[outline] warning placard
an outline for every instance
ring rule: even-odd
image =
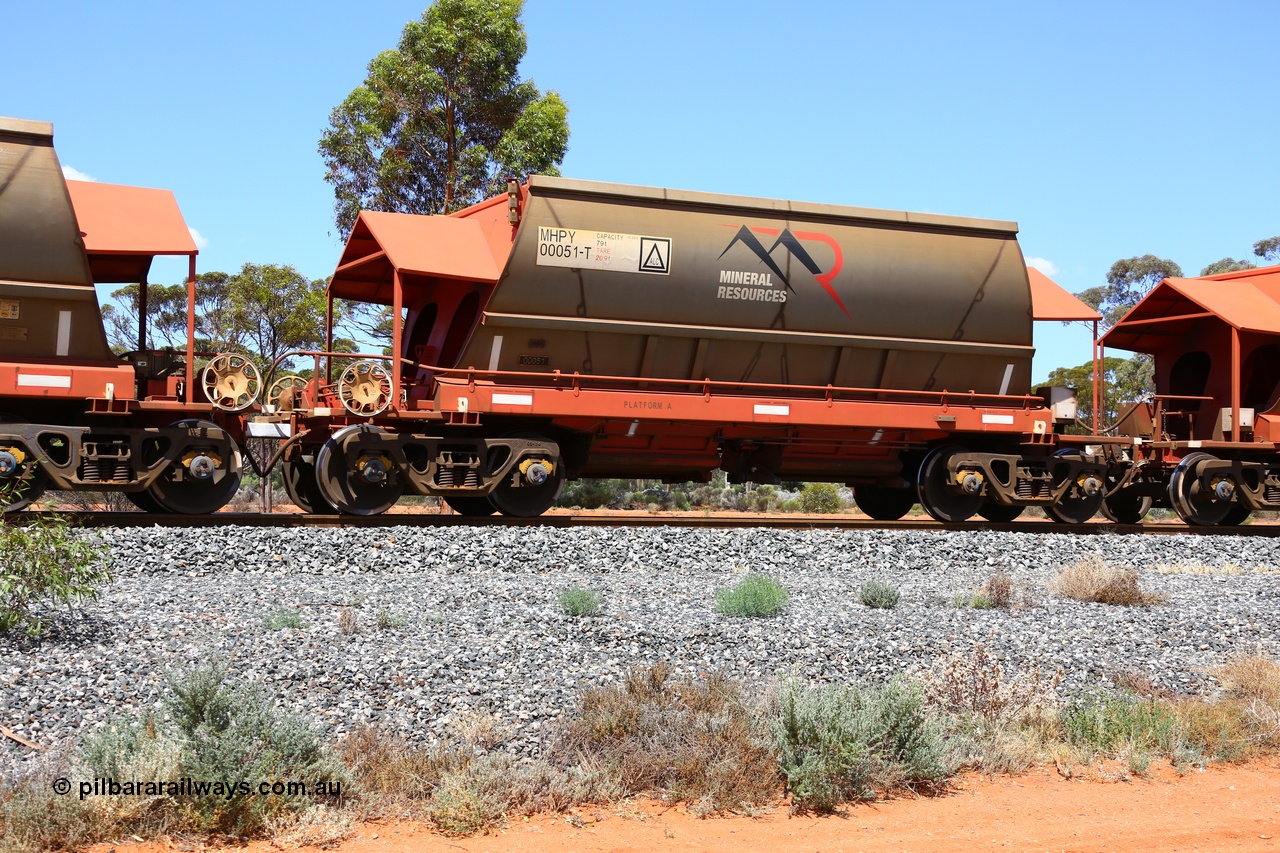
[[[566,228],[539,227],[536,261],[537,265],[604,270],[622,272],[670,275],[672,240],[667,238]]]

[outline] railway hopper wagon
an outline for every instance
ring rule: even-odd
[[[365,514],[384,512],[404,493],[440,495],[461,514],[535,516],[551,506],[566,478],[619,476],[704,481],[721,468],[734,481],[822,480],[850,484],[861,508],[876,519],[900,518],[916,501],[939,520],[1012,519],[1027,506],[1040,506],[1064,522],[1091,517],[1103,499],[1106,465],[1081,438],[1061,434],[1074,417],[1074,396],[1064,388],[1031,393],[1033,288],[1010,222],[695,193],[536,176],[485,202],[447,217],[361,212],[329,285],[330,297],[391,307],[394,356],[344,362],[297,386],[269,414],[289,437],[282,453],[286,484],[303,508]],[[1046,279],[1054,299],[1075,301]]]
[[[141,283],[140,297],[145,307],[147,274],[155,255],[189,256],[189,302],[194,303],[196,249],[172,194],[167,191],[64,180],[48,123],[0,117],[0,507],[7,511],[24,508],[49,488],[125,492],[138,506],[155,511],[202,513],[218,510],[235,493],[241,475],[240,422],[197,394],[194,359],[194,328],[189,322],[187,351],[147,350],[145,308],[139,320],[139,347],[121,359],[109,349],[94,285],[101,283]],[[202,380],[237,399],[249,379],[243,362],[227,356],[202,372]]]
[[[1190,525],[1239,525],[1254,512],[1280,510],[1280,290],[1280,265],[1204,277],[1165,279],[1103,336],[1101,345],[1148,354],[1153,358],[1156,393],[1151,400],[1130,404],[1112,433],[1099,438],[1110,464],[1106,514],[1120,522],[1138,522],[1152,506],[1170,507]]]

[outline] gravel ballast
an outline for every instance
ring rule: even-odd
[[[1280,655],[1280,538],[903,531],[483,528],[283,529],[224,527],[193,529],[140,528],[98,531],[111,549],[113,580],[76,616],[60,616],[42,641],[0,635],[0,724],[45,747],[66,746],[111,720],[157,708],[167,676],[213,660],[338,736],[359,724],[375,723],[422,742],[444,737],[477,715],[492,717],[516,753],[537,754],[554,719],[571,709],[581,688],[617,682],[630,668],[666,661],[677,674],[722,670],[756,685],[793,673],[809,681],[874,682],[929,666],[980,641],[1007,669],[1061,671],[1064,694],[1108,685],[1117,673],[1139,671],[1161,689],[1209,695],[1217,687],[1208,670],[1239,654]],[[1140,570],[1142,590],[1161,594],[1166,603],[1150,607],[1118,607],[1064,600],[1049,593],[1046,585],[1060,568],[1090,554]],[[714,612],[714,593],[749,571],[767,572],[786,586],[791,597],[782,616],[767,619],[731,618]],[[1004,611],[956,608],[955,596],[979,589],[999,566],[1027,596],[1025,605]],[[559,592],[572,584],[599,591],[602,607],[595,617],[568,618],[558,609]],[[858,588],[870,579],[890,583],[902,592],[898,608],[880,611],[859,603]],[[14,774],[35,754],[12,740],[0,739],[0,765]],[[281,611],[296,611],[307,627],[272,629],[268,622]]]

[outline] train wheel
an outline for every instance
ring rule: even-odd
[[[1011,522],[1021,516],[1026,507],[1020,506],[1006,506],[987,499],[977,511],[977,514],[991,522],[1002,523]]]
[[[376,515],[386,511],[398,501],[404,492],[403,477],[383,457],[373,456],[356,460],[355,465],[348,465],[344,445],[348,439],[361,433],[382,432],[378,427],[365,424],[346,426],[334,434],[317,452],[315,461],[316,481],[321,496],[341,513],[356,515]]]
[[[962,522],[976,514],[984,501],[980,492],[973,494],[958,490],[947,482],[947,464],[951,457],[963,449],[953,446],[937,447],[926,456],[921,466],[917,486],[919,503],[932,518],[944,522]]]
[[[1215,459],[1212,455],[1205,453],[1192,453],[1182,459],[1171,475],[1168,490],[1170,503],[1180,517],[1189,525],[1212,526],[1223,522],[1236,505],[1230,500],[1221,499],[1213,490],[1203,488],[1195,471],[1200,463]]]
[[[1238,526],[1246,521],[1251,516],[1251,510],[1241,504],[1236,503],[1221,521],[1219,526]]]
[[[487,497],[466,497],[459,496],[444,498],[444,502],[458,514],[467,517],[474,517],[479,518],[493,515],[497,510]]]
[[[1103,484],[1099,481],[1093,494],[1089,494],[1081,483],[1071,483],[1070,488],[1058,502],[1045,508],[1047,514],[1055,521],[1068,524],[1077,524],[1086,522],[1098,512],[1105,498]],[[1074,449],[1063,449],[1053,455],[1062,458],[1080,458],[1080,452]]]
[[[1153,498],[1148,496],[1121,493],[1110,494],[1105,498],[1100,510],[1104,517],[1113,522],[1123,524],[1137,524],[1148,514],[1153,504]]]
[[[329,503],[318,487],[314,463],[301,456],[298,460],[287,460],[282,462],[282,477],[285,489],[292,502],[306,513],[313,514],[337,514],[337,509]]]
[[[15,442],[18,446],[11,446],[0,438],[0,514],[20,511],[42,497],[48,485],[48,477],[31,455],[23,450],[24,442]],[[0,413],[0,423],[27,424],[28,420],[6,413]]]
[[[139,509],[145,512],[155,514],[163,514],[169,511],[159,503],[149,490],[134,492],[128,492],[124,493],[127,500]]]
[[[917,498],[913,490],[905,489],[886,488],[870,485],[856,485],[853,489],[856,504],[865,514],[876,520],[889,521],[901,519],[916,502]]]
[[[217,447],[200,448],[198,443],[181,459],[171,464],[145,493],[167,512],[196,515],[216,512],[234,497],[239,487],[241,476],[241,455],[233,440],[228,437],[231,458],[217,459]],[[207,428],[220,429],[217,424],[205,420],[185,419],[174,423],[171,428]],[[145,509],[148,502],[145,498],[142,503],[134,503]]]
[[[48,476],[34,464],[30,463],[27,471],[15,476],[0,478],[0,513],[6,514],[23,510],[43,496],[48,484]]]
[[[563,465],[554,465],[549,460],[530,456],[520,462],[516,471],[506,477],[489,496],[488,500],[502,514],[514,517],[537,517],[551,507],[559,496],[565,481]],[[520,435],[519,437],[540,438],[532,435]]]

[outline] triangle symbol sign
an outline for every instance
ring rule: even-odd
[[[654,243],[648,256],[645,260],[643,266],[646,269],[661,270],[666,270],[666,264],[658,245]]]

